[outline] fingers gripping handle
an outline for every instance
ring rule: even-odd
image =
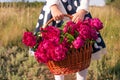
[[[49,24],[53,21],[55,20],[52,18],[46,23],[46,24],[41,27],[44,28],[48,26],[48,24]],[[72,19],[72,16],[68,14],[64,14],[64,17],[70,17],[68,18]]]

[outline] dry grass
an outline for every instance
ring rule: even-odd
[[[3,37],[1,38],[0,39],[0,44],[4,46],[8,45],[9,43],[10,42],[16,40],[16,39],[21,37],[22,33],[25,28],[29,28],[30,30],[34,28],[35,28],[35,27],[38,17],[40,9],[40,8],[35,9],[37,8],[0,8],[0,17],[1,21],[0,26],[0,37]],[[35,12],[38,11],[37,13]]]
[[[53,75],[49,73],[48,69],[43,65],[36,62],[33,57],[29,56],[27,50],[29,49],[17,44],[21,43],[21,39],[23,31],[27,28],[33,31],[37,22],[38,16],[39,16],[40,8],[28,8],[30,7],[24,8],[25,7],[20,8],[14,7],[10,7],[12,8],[0,8],[0,38],[0,49],[1,63],[0,79],[17,80],[53,80]],[[101,60],[96,61],[92,61],[91,65],[89,69],[88,78],[88,80],[119,80],[120,78],[120,50],[119,52],[120,48],[120,17],[119,19],[120,14],[120,10],[117,9],[110,6],[107,6],[103,7],[90,7],[90,12],[91,12],[93,17],[97,17],[101,19],[103,21],[104,25],[104,29],[100,31],[105,41],[107,47],[108,53],[107,55],[102,57]],[[66,76],[65,75],[65,80],[75,80],[75,74],[71,74]],[[13,71],[10,70],[13,69]]]

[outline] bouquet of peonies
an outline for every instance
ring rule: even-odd
[[[68,22],[64,25],[59,28],[57,27],[52,26],[48,26],[44,28],[40,28],[40,32],[39,32],[35,35],[31,32],[24,32],[23,38],[22,41],[25,45],[30,47],[34,49],[35,53],[35,58],[36,58],[38,62],[46,63],[51,60],[54,61],[60,61],[65,59],[66,57],[66,56],[71,48],[78,49],[79,49],[85,45],[87,43],[85,42],[90,42],[96,40],[98,36],[97,35],[97,31],[98,31],[103,28],[103,25],[101,21],[97,18],[92,18],[94,19],[89,19],[85,20],[82,22],[80,21],[76,24],[71,21]]]

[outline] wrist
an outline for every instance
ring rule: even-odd
[[[81,9],[77,11],[79,12],[77,13],[87,14],[89,12],[83,9]]]
[[[54,5],[51,5],[50,10],[57,10],[58,8],[56,4],[52,4]]]
[[[60,12],[60,11],[57,5],[55,4],[50,7],[51,12],[55,13]]]

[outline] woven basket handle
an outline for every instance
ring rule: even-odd
[[[42,26],[44,28],[48,26],[48,24],[52,22],[53,21],[55,20],[52,18],[46,23],[46,24]],[[70,17],[68,18],[72,19],[72,16],[68,14],[64,14],[64,17]]]

